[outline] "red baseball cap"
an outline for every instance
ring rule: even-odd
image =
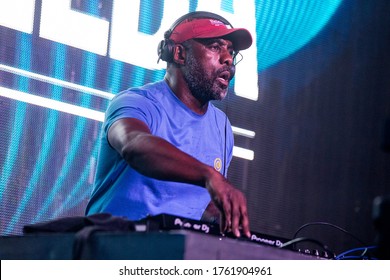
[[[216,19],[208,18],[194,18],[192,19],[188,19],[179,24],[173,31],[170,37],[175,43],[181,43],[190,39],[203,38],[224,38],[232,41],[233,47],[237,51],[246,49],[250,47],[252,43],[252,37],[250,33],[247,29],[241,28],[233,28]]]

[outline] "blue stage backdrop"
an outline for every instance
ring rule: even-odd
[[[389,185],[389,158],[380,150],[381,129],[389,107],[382,91],[390,88],[383,76],[386,68],[379,58],[385,51],[387,21],[380,19],[388,5],[385,1],[378,1],[379,7],[364,1],[330,0],[277,1],[271,0],[158,0],[152,1],[104,0],[0,0],[0,235],[21,234],[23,225],[68,216],[82,215],[91,192],[99,145],[98,138],[107,103],[115,94],[127,88],[158,80],[164,77],[165,62],[157,63],[157,45],[174,20],[187,12],[198,10],[215,12],[227,18],[233,26],[245,27],[251,31],[254,41],[252,48],[242,52],[243,59],[237,66],[237,73],[231,85],[228,99],[215,104],[227,113],[234,127],[235,139],[234,157],[228,178],[247,194],[252,227],[255,231],[290,238],[300,225],[314,221],[326,221],[345,228],[369,242],[373,241],[374,232],[371,227],[370,210],[372,197],[385,193]],[[320,229],[310,234],[339,250],[357,245],[343,234]]]

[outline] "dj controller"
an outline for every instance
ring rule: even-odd
[[[334,254],[326,250],[310,249],[298,249],[294,246],[292,246],[294,242],[290,239],[252,231],[250,238],[242,237],[237,238],[231,233],[221,234],[219,224],[215,223],[209,223],[191,219],[167,214],[159,214],[161,215],[151,216],[139,221],[136,226],[137,231],[153,232],[160,231],[184,230],[196,232],[208,235],[217,236],[221,238],[234,239],[245,242],[255,243],[261,245],[276,247],[282,250],[290,250],[324,259],[330,259],[334,258]]]

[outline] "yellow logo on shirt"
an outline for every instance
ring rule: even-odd
[[[222,167],[222,162],[220,158],[216,158],[214,161],[214,169],[218,171],[220,171]]]

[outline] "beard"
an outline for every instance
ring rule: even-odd
[[[229,71],[231,75],[230,80],[234,74],[234,67],[225,66],[215,72],[206,71],[206,69],[196,60],[192,54],[187,55],[186,69],[183,72],[184,79],[186,82],[193,96],[203,104],[207,103],[208,101],[215,100],[222,100],[226,95],[228,90],[228,86],[221,86],[216,80],[220,74],[224,71]]]

